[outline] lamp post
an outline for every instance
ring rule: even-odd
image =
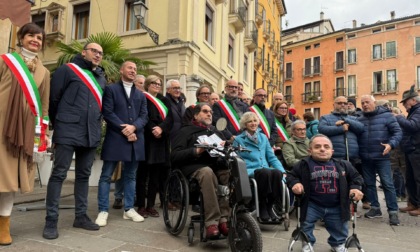
[[[133,3],[133,8],[135,17],[137,18],[142,28],[146,30],[153,41],[157,46],[159,43],[159,35],[144,24],[144,20],[146,12],[148,9],[146,5],[141,1],[138,1]]]
[[[269,96],[271,93],[271,101],[273,98],[273,93],[276,87],[275,86],[271,81],[267,86],[267,91]]]

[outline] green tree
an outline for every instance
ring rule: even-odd
[[[61,42],[57,42],[57,48],[61,54],[58,59],[57,67],[69,62],[78,54],[82,51],[85,43],[90,42],[97,43],[102,46],[104,54],[101,66],[104,69],[108,83],[114,82],[120,79],[120,75],[119,71],[121,64],[125,61],[133,61],[137,66],[138,74],[147,75],[148,66],[156,64],[151,61],[147,61],[132,57],[128,49],[123,48],[123,43],[121,38],[110,32],[102,32],[92,35],[90,35],[83,44],[78,41],[74,40],[69,44],[67,45]]]

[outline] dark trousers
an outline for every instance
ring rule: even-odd
[[[260,202],[267,202],[267,200],[273,201],[278,198],[282,196],[282,182],[283,176],[281,171],[276,169],[270,169],[265,168],[261,169],[254,170],[254,177],[257,183],[258,189],[258,197]]]
[[[89,177],[91,173],[91,169],[94,159],[96,148],[91,148],[57,144],[55,145],[54,164],[47,188],[46,204],[47,212],[46,210],[47,219],[52,220],[57,220],[59,215],[58,211],[61,192],[63,181],[65,180],[73,158],[73,154],[75,153],[75,175],[76,175],[74,188],[75,206],[75,213],[76,217],[81,216],[86,214],[88,203],[87,196],[88,198],[89,181]]]
[[[163,200],[163,194],[164,186],[168,176],[169,171],[169,167],[164,164],[146,164],[146,162],[140,162],[137,171],[137,181],[136,186],[137,202],[138,208],[145,207],[149,208],[154,207],[156,198],[156,194],[159,189],[160,201],[162,204]],[[145,202],[147,198],[147,203]]]
[[[420,148],[416,148],[416,150],[410,153],[406,154],[406,186],[409,198],[409,200],[414,206],[419,207],[420,207],[420,169],[419,165],[420,159]]]

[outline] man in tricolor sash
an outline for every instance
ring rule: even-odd
[[[259,128],[260,127],[269,140],[271,146],[274,145],[278,136],[275,121],[275,117],[273,111],[266,109],[265,105],[267,94],[264,89],[260,88],[255,91],[253,97],[254,101],[254,105],[250,107],[250,111],[255,112],[260,120]]]
[[[75,171],[76,175],[74,192],[75,202],[75,218],[73,227],[89,230],[98,230],[99,226],[93,222],[86,214],[87,208],[88,184],[96,148],[99,146],[101,137],[101,122],[102,94],[106,84],[103,71],[99,65],[102,61],[103,53],[102,47],[96,43],[87,43],[80,54],[76,55],[71,63],[60,66],[52,76],[51,85],[49,115],[54,131],[52,140],[54,145],[55,158],[51,175],[48,184],[46,200],[46,222],[42,237],[55,240],[58,236],[57,224],[59,215],[58,210],[62,184],[66,177],[75,152]]]
[[[213,119],[213,125],[215,125],[218,119],[222,117],[227,120],[227,126],[223,133],[226,139],[233,140],[235,136],[240,133],[240,129],[239,120],[242,115],[249,110],[248,105],[238,99],[238,82],[232,79],[227,81],[225,85],[225,97],[221,100],[213,105],[213,112],[214,110]]]

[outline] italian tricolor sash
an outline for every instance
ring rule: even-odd
[[[240,131],[239,117],[236,112],[233,108],[231,104],[228,103],[225,99],[221,99],[218,103],[221,107],[224,112],[227,116],[229,120],[235,129],[236,131]]]
[[[270,133],[271,131],[270,126],[265,116],[261,110],[260,110],[258,106],[254,104],[254,105],[249,108],[249,109],[257,115],[260,121],[260,125],[263,131],[266,135],[269,140],[270,138]]]
[[[160,100],[155,97],[149,93],[148,92],[144,92],[144,95],[145,93],[147,99],[153,103],[158,110],[163,120],[165,119],[168,113],[168,109],[164,103]]]
[[[101,87],[96,80],[90,71],[81,68],[77,65],[73,63],[68,63],[67,66],[69,66],[74,72],[82,81],[89,89],[92,93],[99,106],[100,110],[102,110],[102,101],[103,91]]]
[[[290,137],[287,132],[286,130],[280,122],[276,119],[275,119],[278,136],[279,135],[283,141],[284,142],[286,142]]]
[[[14,53],[5,54],[1,55],[2,58],[17,79],[20,86],[26,99],[30,109],[32,113],[35,117],[35,132],[34,147],[34,151],[41,152],[46,150],[45,132],[49,122],[48,116],[43,117],[42,112],[42,105],[38,88],[32,75],[23,60],[18,53],[14,52]]]

